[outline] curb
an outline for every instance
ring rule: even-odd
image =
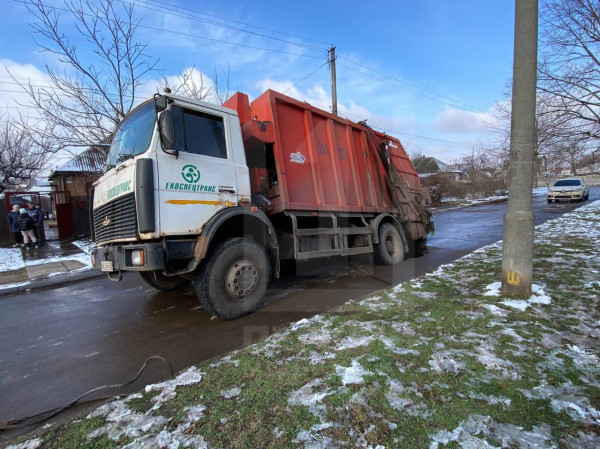
[[[0,297],[8,296],[10,295],[45,289],[96,278],[104,277],[106,273],[91,269],[89,269],[80,273],[70,273],[60,276],[49,277],[34,279],[30,280],[30,283],[0,290]]]
[[[505,202],[509,199],[507,198],[502,198],[476,203],[467,204],[459,205],[444,207],[445,206],[427,208],[433,213],[443,212],[460,209],[474,207],[483,205],[494,204]]]

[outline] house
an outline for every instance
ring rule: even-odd
[[[434,175],[441,175],[449,179],[450,181],[455,182],[466,179],[466,174],[459,170],[454,169],[451,165],[433,157],[419,156],[411,160],[420,178],[428,177]]]
[[[78,236],[90,236],[90,201],[89,194],[91,186],[103,174],[106,158],[106,151],[96,147],[90,147],[61,166],[56,168],[47,179],[52,183],[54,199],[54,211],[57,221],[59,239],[63,240]]]
[[[88,195],[90,186],[100,177],[104,170],[106,158],[106,152],[96,147],[91,147],[64,164],[53,171],[48,178],[52,185],[54,191],[68,191],[71,197],[82,197]]]

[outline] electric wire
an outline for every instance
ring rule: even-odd
[[[321,59],[323,56],[310,55],[282,50],[278,50],[270,48],[260,47],[228,41],[196,35],[188,33],[181,32],[143,25],[139,23],[138,27],[147,29],[155,31],[160,31],[172,34],[200,39],[210,41],[221,43],[234,46],[278,53],[284,54],[315,59]]]
[[[329,63],[329,61],[327,61],[321,65],[314,70],[299,81],[289,88],[285,90],[282,94],[285,94],[292,89],[298,85],[311,76],[323,67]]]
[[[163,13],[169,15],[185,18],[191,20],[196,21],[240,32],[278,41],[305,48],[318,51],[327,51],[326,48],[314,46],[315,45],[305,44],[271,36],[265,34],[243,29],[238,27],[217,22],[213,20],[205,19],[194,16],[190,14],[170,11],[163,8],[159,8],[154,5],[149,5],[142,0],[138,0],[132,2],[121,0],[121,3],[130,5],[134,7],[142,8]],[[177,9],[188,9],[186,8],[181,8],[177,7]]]
[[[481,112],[485,112],[484,110],[460,101],[452,99],[420,87],[411,83],[403,81],[399,79],[371,69],[374,73],[378,73],[385,77],[392,79],[402,84],[404,84],[429,94],[429,98],[434,99],[450,106],[459,104],[478,111]],[[361,71],[347,65],[337,63],[338,65],[347,69],[389,85],[399,88],[399,86],[386,80]],[[342,59],[346,60],[346,58],[339,57]]]
[[[228,21],[253,28],[295,38],[331,46],[333,44],[315,39],[279,31],[268,28],[258,26],[236,20],[223,17],[192,9],[177,5],[174,5],[169,3],[156,0],[147,0],[151,3],[162,5],[166,7],[172,7],[183,10],[215,18],[222,20]]]
[[[135,376],[130,380],[124,383],[101,386],[90,390],[84,393],[64,406],[54,408],[29,416],[17,419],[13,419],[6,422],[0,426],[0,431],[16,429],[43,422],[55,416],[78,403],[80,404],[115,397],[115,395],[109,395],[83,400],[85,398],[96,392],[113,388],[121,388],[130,385],[138,379],[144,371],[151,360],[158,360],[168,365],[170,372],[170,378],[172,378],[174,373],[173,367],[169,360],[161,356],[153,355],[147,358]],[[116,396],[123,396],[123,394]]]
[[[205,40],[235,46],[252,49],[296,56],[317,59],[321,59],[322,56],[311,55],[283,50],[279,50],[271,48],[261,47],[227,41],[183,32],[145,25],[138,23],[137,27],[154,31],[158,31],[171,34]],[[71,11],[67,8],[63,8],[55,6],[48,6],[49,10],[66,12],[70,13]],[[26,0],[12,0],[15,2],[20,3],[30,4],[33,2]],[[94,15],[89,13],[81,13],[84,15],[90,17],[94,17]]]
[[[344,56],[337,55],[336,59],[341,59],[364,69],[395,81],[423,92],[446,104],[457,104],[481,111],[482,110],[470,104],[441,95],[435,92],[374,69]],[[260,47],[187,33],[140,24],[139,27],[154,31],[158,31],[231,45],[253,49],[316,59],[320,60],[321,56],[311,55],[269,48]],[[147,0],[154,4],[170,6],[179,9],[244,25],[301,39],[313,41],[326,44],[325,42],[285,33],[278,32],[267,28],[256,27],[246,23],[209,14],[187,8],[171,5],[155,0]],[[243,32],[247,32],[264,37],[278,40],[286,43],[320,51],[325,49],[280,39],[212,21],[207,21],[203,19],[184,14],[171,13],[167,11],[161,10],[167,14],[173,14]],[[470,144],[450,141],[411,134],[388,129],[389,131],[420,139],[424,139],[441,143],[467,146]],[[368,77],[395,87],[400,86],[357,69],[338,63],[342,67]],[[330,61],[323,64],[283,92],[285,94],[311,76]],[[69,9],[51,6],[50,9],[69,12]],[[21,93],[20,91],[0,90],[0,92]],[[141,6],[127,1],[121,0],[122,3]],[[148,6],[142,6],[150,9],[157,10]],[[386,130],[385,128],[375,125],[382,130]],[[36,86],[44,88],[50,86]],[[12,0],[20,3],[20,0]],[[32,3],[25,0],[24,3]]]
[[[388,133],[391,135],[402,135],[420,140],[431,141],[429,142],[445,144],[452,147],[456,149],[469,149],[473,146],[467,142],[454,141],[450,140],[436,138],[409,133],[383,126],[384,125],[370,123],[369,126],[377,130]],[[355,121],[359,121],[364,120],[364,117],[362,118],[342,110],[339,112]]]

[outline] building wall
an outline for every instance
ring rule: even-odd
[[[69,191],[72,197],[80,197],[88,195],[89,186],[99,178],[99,175],[79,174],[73,174],[71,175],[58,175],[53,180],[53,184],[56,185],[55,190],[65,191]]]

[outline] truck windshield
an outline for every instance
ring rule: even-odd
[[[148,149],[152,136],[156,119],[156,115],[153,100],[140,106],[120,124],[113,138],[106,164],[105,171],[107,171],[118,164],[144,152]]]

